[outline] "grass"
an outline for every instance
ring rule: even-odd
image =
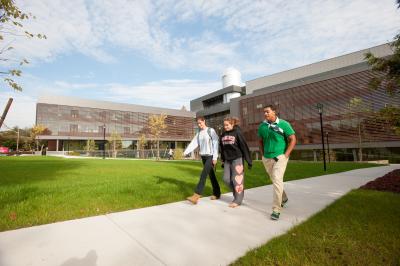
[[[197,162],[182,162],[115,160],[69,159],[49,157],[0,157],[0,231],[96,215],[168,203],[182,200],[192,194],[201,170],[201,164]],[[321,163],[309,163],[289,162],[285,180],[299,179],[324,174]],[[255,162],[254,168],[246,173],[246,188],[256,187],[271,183],[267,178],[261,162]],[[340,172],[357,168],[375,166],[370,164],[346,163],[330,163],[328,173]],[[217,175],[223,192],[229,192],[221,180],[222,169],[218,167]],[[203,195],[206,196],[212,193],[208,183]]]
[[[286,234],[276,238],[264,245],[249,252],[231,265],[400,265],[400,194],[359,189],[352,191],[305,222],[295,227]]]

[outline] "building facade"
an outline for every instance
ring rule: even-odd
[[[245,94],[245,87],[243,86],[231,85],[227,87],[216,91],[198,98],[191,101],[191,111],[196,112],[196,115],[206,117],[207,125],[215,129],[218,133],[222,133],[222,129],[223,119],[230,114],[231,104],[231,100],[235,98],[239,97]]]
[[[42,135],[38,136],[38,140],[46,140],[49,151],[83,150],[88,139],[95,140],[97,149],[99,149],[104,140],[110,138],[112,134],[120,136],[123,149],[137,149],[137,142],[143,135],[148,142],[155,138],[150,134],[149,125],[149,116],[164,114],[167,116],[165,121],[167,127],[161,135],[160,140],[163,146],[173,148],[184,148],[194,135],[194,121],[195,113],[184,110],[178,110],[137,105],[80,99],[69,97],[44,96],[38,100],[36,111],[36,124],[45,126],[47,129]]]
[[[389,56],[393,53],[389,44],[385,44],[312,64],[252,80],[246,82],[245,94],[230,101],[229,110],[223,115],[238,116],[241,120],[241,127],[251,150],[258,151],[257,127],[264,120],[263,107],[268,104],[274,104],[278,109],[278,115],[291,123],[295,130],[298,141],[293,157],[295,159],[317,159],[321,157],[322,142],[320,120],[317,104],[323,104],[322,113],[325,145],[330,149],[329,159],[338,160],[358,160],[362,156],[364,160],[384,159],[390,157],[400,157],[400,136],[396,134],[392,126],[379,115],[379,111],[386,106],[400,107],[400,100],[398,96],[389,96],[382,88],[378,90],[371,90],[368,85],[371,79],[381,74],[372,71],[365,59],[365,54],[369,51],[379,57]],[[206,114],[212,116],[212,111]]]

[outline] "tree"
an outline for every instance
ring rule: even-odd
[[[85,147],[86,152],[90,155],[90,154],[94,152],[95,148],[95,143],[94,139],[88,139]]]
[[[108,150],[111,150],[112,152],[112,157],[115,158],[117,157],[118,149],[119,151],[122,147],[122,139],[120,135],[116,132],[114,130],[108,139],[108,146],[109,144]]]
[[[141,134],[140,138],[138,139],[137,148],[141,153],[143,155],[140,157],[144,157],[144,151],[143,151],[147,142],[145,135],[146,134]]]
[[[375,57],[371,52],[366,53],[365,57],[370,65],[372,66],[372,71],[383,74],[378,77],[371,78],[369,85],[372,89],[377,89],[383,87],[389,95],[393,96],[400,92],[400,33],[394,38],[394,42],[390,44],[394,52],[391,56],[384,58]]]
[[[48,131],[47,127],[46,127],[43,125],[35,125],[31,130],[31,137],[32,141],[36,143],[36,149],[38,152],[39,148],[39,142],[37,138],[40,134],[41,135],[47,131]],[[41,148],[42,151],[44,145],[42,143]]]
[[[363,130],[362,130],[364,118],[363,115],[364,114],[371,111],[371,110],[368,106],[361,98],[355,97],[350,99],[348,107],[349,110],[349,114],[350,118],[355,119],[358,133],[359,158],[359,161],[362,161],[362,134]]]
[[[398,136],[399,134],[400,136],[400,108],[395,107],[391,106],[387,106],[383,108],[379,111],[379,113],[380,117],[388,123]]]
[[[153,136],[156,142],[157,150],[157,160],[159,160],[160,159],[159,144],[160,135],[167,132],[165,130],[167,126],[166,125],[165,121],[168,115],[162,114],[159,115],[151,115],[149,118],[149,126],[151,135]]]
[[[6,54],[15,48],[11,45],[14,40],[15,42],[15,37],[46,39],[47,37],[43,34],[33,34],[23,29],[24,27],[22,23],[27,20],[36,18],[31,14],[22,12],[16,5],[14,0],[0,0],[0,40],[1,44],[0,51],[0,61],[19,66],[29,63],[27,59],[19,59],[11,58]],[[0,74],[3,78],[3,81],[10,87],[20,92],[23,88],[13,79],[22,75],[22,71],[17,67],[12,69],[1,69]]]
[[[391,44],[393,51],[393,55],[385,58],[380,58],[375,56],[370,52],[365,54],[365,57],[371,66],[373,71],[382,74],[378,77],[375,77],[370,80],[369,85],[373,90],[383,87],[388,95],[398,97],[400,90],[400,34],[397,34]],[[380,110],[379,112],[383,119],[387,121],[392,127],[395,130],[396,134],[400,134],[399,126],[400,124],[400,116],[398,115],[400,112],[400,108],[397,106],[391,106],[389,105]],[[397,7],[400,8],[400,0],[397,0]]]

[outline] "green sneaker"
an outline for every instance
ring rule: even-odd
[[[281,206],[282,208],[285,207],[288,201],[288,199],[282,201]]]
[[[280,213],[278,212],[273,211],[271,215],[271,219],[274,220],[279,220]]]

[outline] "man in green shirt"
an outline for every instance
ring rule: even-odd
[[[267,173],[270,177],[273,185],[273,203],[271,219],[275,220],[279,219],[281,209],[288,200],[285,192],[283,188],[283,179],[289,157],[296,143],[295,131],[287,121],[278,118],[276,114],[276,108],[272,105],[268,105],[263,108],[265,120],[260,125],[258,129],[258,135],[260,139],[260,151],[262,154],[262,160]]]

